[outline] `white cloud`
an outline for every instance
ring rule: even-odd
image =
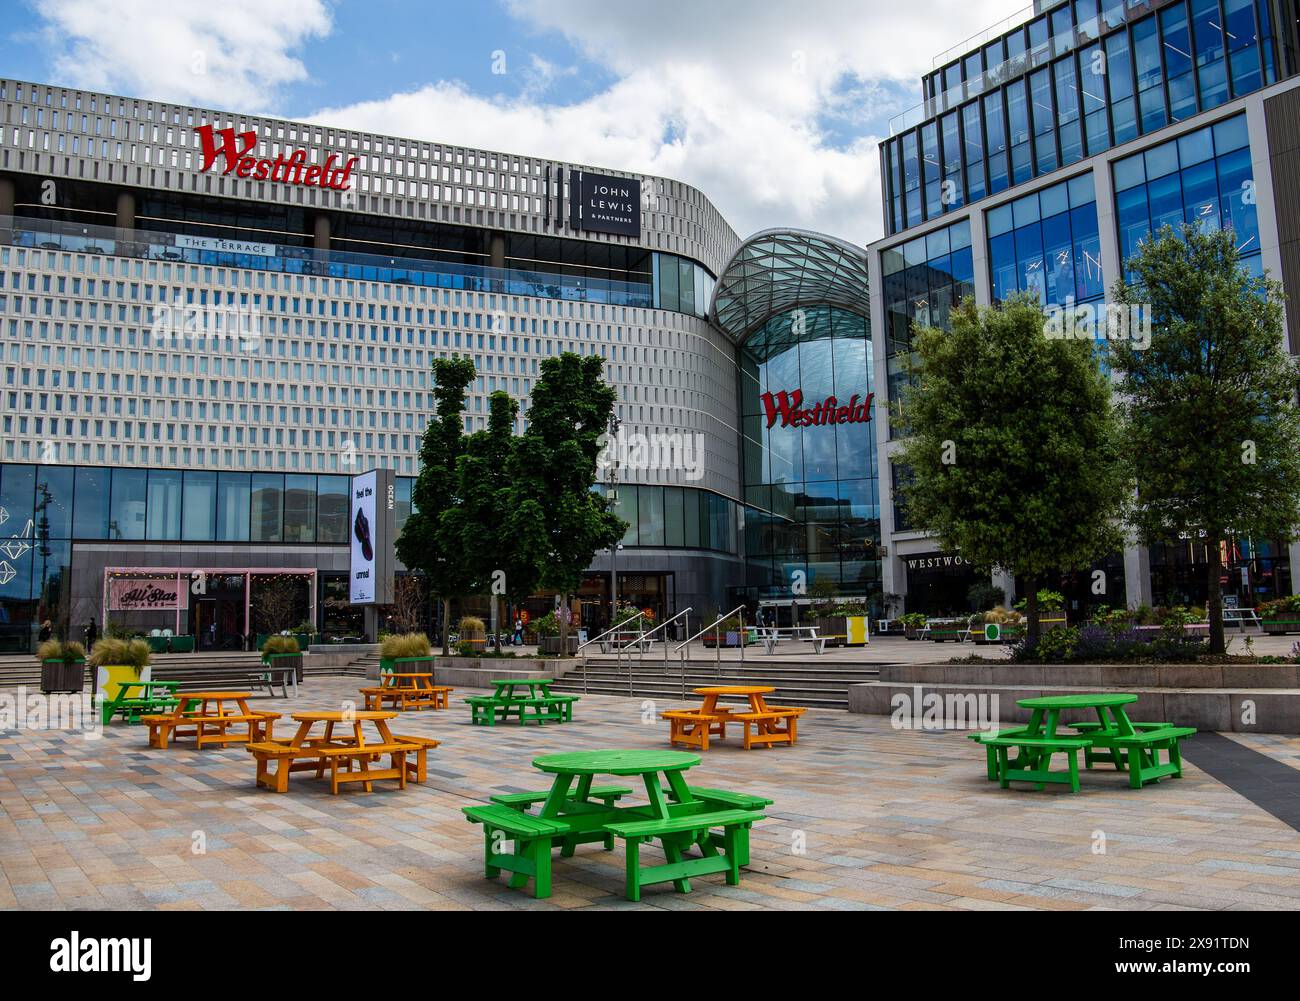
[[[306,67],[290,53],[308,39],[329,34],[332,17],[322,0],[63,0],[37,0],[36,9],[47,23],[43,35],[53,50],[54,78],[69,85],[249,112],[274,107],[278,87],[307,78]]]
[[[851,101],[878,99],[882,84],[902,82],[920,99],[919,78],[939,50],[959,42],[1023,5],[1013,0],[914,0],[910,3],[840,0],[802,0],[798,3],[748,0],[672,0],[611,5],[607,0],[505,0],[509,11],[541,32],[562,32],[586,57],[619,78],[607,88],[577,103],[556,106],[528,86],[516,100],[478,96],[459,84],[441,81],[381,100],[321,110],[310,117],[322,122],[667,176],[698,186],[743,236],[763,228],[788,225],[820,230],[863,244],[882,232],[877,137],[866,135],[846,144],[834,142],[821,123],[823,115],[856,125],[878,117],[852,108]]]

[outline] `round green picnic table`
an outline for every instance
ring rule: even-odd
[[[690,753],[657,749],[632,749],[628,750],[598,750],[547,755],[534,759],[533,767],[556,776],[549,795],[540,812],[542,818],[553,819],[558,818],[569,800],[586,803],[594,775],[641,776],[653,816],[657,819],[669,819],[670,813],[659,776],[661,772],[676,802],[689,803],[692,797],[682,773],[700,762],[700,757]],[[575,780],[578,788],[571,793]]]
[[[1041,733],[1049,738],[1056,736],[1060,713],[1067,710],[1094,709],[1103,730],[1112,730],[1120,736],[1134,736],[1135,730],[1123,707],[1138,702],[1138,695],[1123,693],[1099,693],[1074,695],[1038,697],[1018,700],[1017,705],[1031,710],[1031,719],[1028,726],[1031,734]],[[1113,723],[1107,721],[1106,710],[1110,711]]]

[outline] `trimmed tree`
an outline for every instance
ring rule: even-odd
[[[457,462],[456,493],[460,503],[443,513],[439,531],[444,550],[460,554],[470,593],[487,593],[495,604],[502,597],[517,604],[534,592],[539,582],[545,557],[544,515],[534,498],[519,495],[516,454],[522,443],[513,433],[520,406],[508,393],[497,391],[490,396],[488,428],[469,436]],[[495,637],[500,650],[500,628]]]
[[[596,551],[617,544],[628,525],[611,512],[609,501],[594,492],[601,441],[617,398],[614,390],[603,381],[604,358],[566,353],[542,362],[540,379],[534,384],[527,428],[517,448],[515,501],[521,507],[531,501],[529,525],[540,511],[544,551],[539,586],[559,593],[567,609],[571,595],[579,589],[583,572],[590,564]],[[567,649],[568,622],[561,616],[562,649]]]
[[[1028,643],[1035,644],[1040,637],[1038,590],[1051,573],[1086,567],[1122,545],[1120,521],[1130,489],[1119,449],[1119,426],[1106,376],[1101,372],[1089,342],[1046,337],[1044,311],[1037,301],[1021,295],[1000,306],[980,308],[969,299],[951,314],[951,331],[924,329],[915,336],[914,347],[919,356],[915,384],[904,393],[909,435],[899,456],[912,472],[911,482],[900,486],[913,523],[935,535],[944,549],[957,550],[982,572],[999,569],[1023,578],[1027,592]]]
[[[477,375],[473,362],[467,359],[437,359],[433,362],[435,415],[424,431],[420,455],[421,468],[412,489],[412,510],[396,543],[395,551],[406,567],[424,572],[429,578],[431,593],[441,598],[443,609],[443,655],[449,655],[450,599],[469,590],[473,583],[461,550],[446,547],[440,524],[444,513],[458,506],[456,467],[464,448],[463,413],[467,388]]]
[[[1142,542],[1149,545],[1170,541],[1182,533],[1206,532],[1208,560],[1206,577],[1211,653],[1224,653],[1220,542],[1231,535],[1291,541],[1300,520],[1300,412],[1295,404],[1300,370],[1284,344],[1283,287],[1276,281],[1251,277],[1242,266],[1233,231],[1202,232],[1186,224],[1179,232],[1168,226],[1142,243],[1127,265],[1131,278],[1117,281],[1113,295],[1117,302],[1150,311],[1150,346],[1140,338],[1112,343],[1113,368],[1122,375],[1121,396],[1126,451],[1133,461],[1139,493],[1132,520]]]

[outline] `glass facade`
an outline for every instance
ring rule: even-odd
[[[790,597],[797,572],[807,581],[830,580],[843,595],[869,597],[881,589],[878,469],[872,397],[874,372],[868,320],[854,313],[827,306],[785,311],[772,317],[741,345],[740,370],[746,515],[745,544],[750,586],[763,598]],[[806,413],[820,406],[822,415],[805,421],[785,420],[790,407]]]
[[[1033,292],[1044,305],[1065,305],[1069,298],[1081,304],[1102,300],[1107,291],[1102,270],[1095,191],[1091,172],[1000,206],[986,213],[993,300],[1003,300],[1018,292]]]
[[[1233,230],[1244,264],[1255,276],[1263,273],[1260,239],[1246,117],[1239,115],[1118,161],[1113,166],[1117,221],[1121,258],[1127,261],[1146,237],[1168,223],[1176,229],[1186,222],[1206,232],[1222,229]]]
[[[1278,46],[1269,0],[1073,0],[946,66],[924,79],[925,104],[894,122],[895,135],[881,144],[883,191],[887,233],[893,234],[955,210],[972,201],[1058,169],[1271,84],[1278,79]]]
[[[950,310],[964,299],[975,295],[970,221],[966,220],[884,251],[881,256],[889,398],[893,405],[890,411],[891,437],[899,437],[902,424],[902,390],[909,380],[907,374],[913,331],[927,327],[947,329]]]

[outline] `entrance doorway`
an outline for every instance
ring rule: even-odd
[[[245,581],[243,575],[229,574],[210,577],[207,582],[207,594],[195,598],[190,611],[190,631],[195,636],[198,649],[207,651],[240,650],[244,648],[246,631],[245,614]]]

